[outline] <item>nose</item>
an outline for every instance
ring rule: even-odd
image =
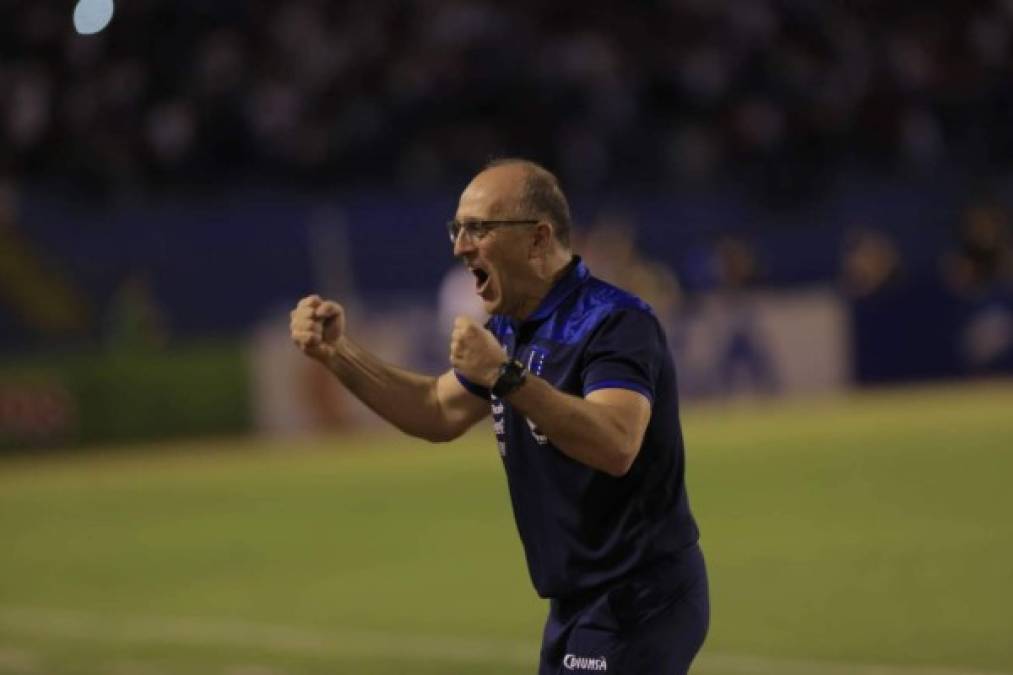
[[[453,255],[456,257],[461,257],[475,250],[475,245],[462,227],[454,241]]]

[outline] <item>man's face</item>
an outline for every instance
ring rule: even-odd
[[[475,291],[482,299],[486,313],[511,315],[518,312],[527,300],[526,290],[531,286],[530,233],[525,225],[495,227],[480,237],[471,237],[465,230],[459,234],[454,245],[454,255],[463,261],[475,277]],[[516,205],[523,174],[514,167],[498,167],[479,174],[462,193],[455,218],[462,223],[484,220],[509,220],[530,218],[530,214],[520,213]]]

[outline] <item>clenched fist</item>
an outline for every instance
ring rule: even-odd
[[[450,343],[450,364],[459,373],[469,380],[482,386],[491,387],[496,381],[500,367],[506,359],[506,353],[493,334],[469,317],[456,317]]]
[[[324,300],[317,295],[310,295],[300,300],[295,308],[290,314],[290,330],[293,341],[305,354],[327,364],[335,355],[345,337],[345,316],[343,307],[335,302]]]

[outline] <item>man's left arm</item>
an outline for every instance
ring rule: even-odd
[[[536,425],[560,451],[575,460],[616,477],[626,475],[637,456],[651,415],[651,402],[642,394],[628,389],[604,388],[590,392],[583,398],[561,392],[543,379],[529,374],[523,385],[506,397],[507,401]]]
[[[627,474],[637,456],[651,415],[651,402],[647,395],[627,387],[599,386],[587,392],[583,398],[559,391],[546,381],[529,373],[523,385],[505,397],[508,402],[538,427],[560,451],[573,459],[596,469],[618,477]],[[455,370],[473,382],[489,387],[495,382],[504,359],[504,352],[492,334],[470,319],[460,317],[456,322],[451,342],[450,361]]]

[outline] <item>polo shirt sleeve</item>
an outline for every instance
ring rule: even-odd
[[[488,401],[491,396],[491,391],[487,388],[473,382],[466,378],[454,369],[454,375],[463,387],[468,391],[478,397]]]
[[[665,354],[666,346],[657,320],[650,312],[640,309],[621,309],[611,313],[599,326],[586,346],[582,366],[583,392],[585,396],[596,389],[619,388],[635,391],[645,396],[653,405],[656,385]]]

